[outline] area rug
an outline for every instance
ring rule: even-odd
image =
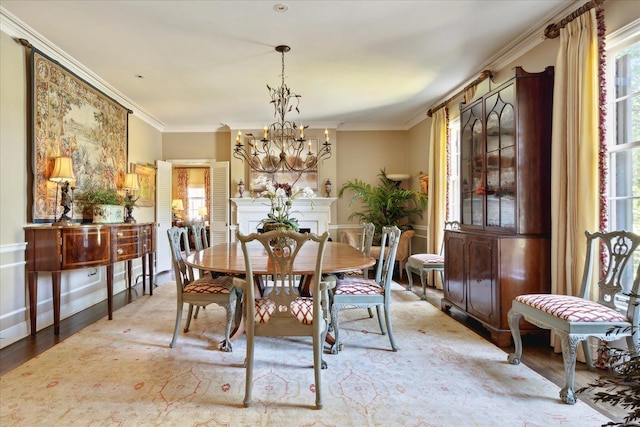
[[[328,369],[322,373],[324,409],[315,410],[311,344],[307,339],[258,338],[253,403],[249,409],[242,406],[245,382],[243,364],[246,342],[240,337],[229,354],[216,349],[223,330],[224,310],[214,305],[201,312],[188,333],[181,333],[176,348],[169,349],[175,315],[175,285],[170,282],[158,287],[153,296],[141,298],[115,312],[112,321],[102,319],[0,378],[0,426],[424,426],[528,426],[599,426],[609,422],[607,418],[580,401],[575,405],[566,405],[559,400],[557,386],[523,365],[514,366],[507,363],[507,354],[399,285],[393,287],[392,319],[400,351],[392,353],[387,336],[380,335],[377,320],[369,318],[366,309],[348,309],[341,312],[341,334],[345,348],[338,355],[324,354]]]

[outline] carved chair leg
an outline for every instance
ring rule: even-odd
[[[233,321],[235,317],[235,311],[236,307],[233,295],[230,299],[229,303],[225,304],[224,306],[226,310],[226,318],[225,335],[225,339],[220,343],[219,348],[221,351],[230,352],[232,351],[232,344],[230,338]]]
[[[560,397],[566,404],[576,404],[576,399],[573,388],[578,344],[581,340],[579,337],[572,336],[565,333],[561,333],[557,332],[561,339],[565,376],[565,387],[562,388],[560,392]]]
[[[514,353],[508,354],[508,362],[511,364],[516,365],[520,363],[522,354],[522,342],[519,324],[522,314],[511,309],[508,313],[508,322],[511,332],[514,343]]]
[[[382,335],[385,335],[386,333],[385,329],[383,325],[382,314],[381,306],[380,305],[376,305],[376,311],[378,319],[379,325],[381,332]]]
[[[193,304],[189,304],[188,314],[187,319],[184,330],[185,333],[189,331],[190,323],[192,318],[193,310]]]
[[[413,274],[411,270],[411,267],[408,262],[405,267],[406,273],[407,273],[408,283],[407,290],[410,291],[412,290],[413,282]]]
[[[384,311],[386,323],[387,330],[390,342],[392,349],[394,352],[398,351],[397,343],[396,343],[392,328],[391,314],[390,311],[390,305],[389,301],[387,301],[384,306]]]
[[[183,304],[180,300],[180,302],[178,302],[177,308],[176,321],[172,340],[170,344],[170,348],[174,348],[177,342],[178,337],[181,324],[183,308]]]
[[[331,308],[331,323],[333,326],[334,338],[334,342],[331,348],[331,354],[337,354],[340,348],[339,325],[339,313],[340,307],[334,303]]]
[[[421,284],[423,292],[422,297],[423,300],[426,300],[426,294],[427,278],[428,272],[423,269],[422,271],[421,269],[420,276]]]

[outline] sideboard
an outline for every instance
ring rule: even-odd
[[[153,295],[153,260],[155,248],[155,223],[140,223],[138,224],[113,224],[51,225],[30,225],[25,227],[26,253],[26,266],[28,283],[31,335],[36,335],[37,295],[37,272],[50,272],[52,276],[54,327],[54,334],[59,336],[60,326],[60,284],[62,271],[105,266],[107,273],[107,290],[108,318],[112,320],[113,284],[113,264],[120,261],[127,261],[128,284],[131,288],[132,259],[142,258],[142,276],[143,294],[145,291],[146,277],[149,276],[149,294]]]

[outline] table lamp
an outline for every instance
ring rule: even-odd
[[[132,215],[132,211],[136,200],[133,199],[135,193],[136,193],[140,190],[139,179],[137,174],[133,173],[127,173],[125,176],[125,180],[122,188],[126,191],[125,200],[125,205],[126,213],[124,221],[126,223],[135,223],[136,221]]]
[[[60,204],[63,208],[63,212],[59,219],[55,220],[54,224],[59,225],[69,225],[73,223],[72,219],[67,215],[71,208],[73,202],[72,197],[69,193],[71,183],[75,184],[76,179],[73,170],[72,158],[68,157],[56,157],[54,163],[54,168],[49,180],[56,183],[56,198],[54,214],[54,220],[56,215],[58,202],[58,189],[61,188],[61,199]]]
[[[178,212],[184,211],[184,207],[183,204],[182,199],[173,199],[172,202],[172,206],[173,214],[175,219],[178,219]]]
[[[207,213],[207,208],[204,206],[202,206],[198,208],[198,214],[201,218],[201,220],[204,224],[205,217]]]

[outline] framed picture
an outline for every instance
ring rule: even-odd
[[[422,175],[419,177],[420,181],[420,190],[423,194],[428,195],[428,185],[429,179],[428,175]]]
[[[140,188],[136,205],[142,207],[151,207],[155,206],[155,168],[152,166],[133,164],[132,162],[131,167],[132,173],[138,174]]]
[[[29,62],[30,92],[28,102],[30,121],[30,142],[31,174],[29,178],[33,189],[29,202],[32,207],[27,220],[34,222],[53,222],[60,212],[56,183],[49,181],[56,157],[71,157],[74,181],[70,181],[72,194],[91,187],[104,188],[120,188],[123,183],[127,165],[128,117],[130,111],[53,60],[30,46],[26,47],[30,49]],[[73,219],[80,221],[83,213],[76,209],[71,212]]]
[[[296,185],[302,188],[308,187],[317,192],[319,188],[318,185],[318,170],[316,165],[313,169],[303,172],[278,171],[273,173],[266,174],[268,178],[278,183],[287,183],[291,185]],[[310,150],[314,153],[318,152],[318,139],[310,139],[305,143],[309,144]],[[251,170],[250,175],[250,181],[252,181],[259,176],[265,175],[265,173]],[[297,163],[302,163],[305,159],[298,159],[296,160],[291,160]]]

